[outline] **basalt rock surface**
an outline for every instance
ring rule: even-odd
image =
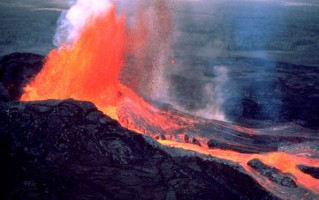
[[[248,165],[256,170],[262,175],[266,177],[271,181],[286,187],[293,188],[297,187],[296,183],[295,182],[292,177],[293,177],[291,174],[283,173],[279,170],[273,167],[268,166],[262,162],[258,159],[253,159],[248,162]]]
[[[102,114],[92,103],[76,101],[69,99],[64,101],[52,100],[37,102],[12,102],[0,104],[1,180],[1,199],[277,199],[272,195],[264,190],[257,182],[243,172],[239,166],[220,160],[204,160],[197,157],[174,155],[174,149],[169,154],[157,145],[151,144],[143,136],[123,128],[115,121]]]
[[[308,174],[314,178],[319,179],[319,169],[318,167],[314,167],[303,165],[298,165],[298,167],[297,165],[298,169],[307,174]]]
[[[0,101],[18,100],[23,93],[23,88],[41,69],[43,65],[44,61],[44,56],[39,55],[31,53],[13,53],[0,57]]]
[[[39,55],[24,53],[14,53],[0,58],[0,159],[1,164],[0,199],[277,199],[273,195],[263,189],[255,180],[248,176],[240,166],[218,159],[205,159],[178,154],[180,150],[164,148],[153,140],[140,135],[121,127],[117,122],[104,115],[91,103],[72,100],[50,100],[39,102],[15,102],[23,92],[22,88],[38,73],[43,64],[44,57]],[[281,95],[282,101],[270,99],[269,103],[283,108],[276,121],[295,121],[305,126],[316,127],[318,122],[316,98],[317,90],[317,69],[312,67],[294,66],[294,71],[284,68],[287,64],[279,63],[277,67],[276,92],[281,87],[285,89]],[[197,144],[191,133],[210,134],[209,147],[215,147],[243,152],[253,153],[275,151],[281,146],[310,141],[319,141],[315,132],[300,128],[285,129],[285,133],[278,134],[270,131],[270,135],[257,134],[252,136],[242,132],[233,130],[233,125],[225,123],[212,121],[200,123],[187,133],[185,140]],[[241,103],[244,110],[236,120],[248,126],[260,125],[258,120],[268,120],[260,110],[266,102],[257,102],[254,96],[245,95]],[[262,175],[274,182],[291,188],[295,187],[294,181],[274,168],[270,168],[257,160],[247,163]],[[317,169],[299,165],[300,170],[317,178]],[[237,81],[244,77],[233,70],[230,75],[234,77]],[[242,79],[242,87],[244,95],[248,86]],[[298,74],[305,77],[295,83]],[[312,91],[315,93],[309,97],[306,95]],[[236,105],[229,105],[232,109],[236,109]],[[258,149],[254,148],[252,144],[258,144]],[[239,59],[238,63],[248,61]],[[243,140],[235,139],[239,137],[247,139]],[[262,95],[269,95],[269,90]],[[285,82],[279,80],[288,78]],[[304,90],[308,85],[310,89]]]

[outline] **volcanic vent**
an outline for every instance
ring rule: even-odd
[[[36,102],[9,103],[2,105],[1,114],[5,133],[12,132],[13,138],[22,137],[21,141],[14,144],[18,153],[23,145],[30,145],[23,150],[35,161],[30,168],[39,163],[37,177],[49,174],[41,171],[48,163],[57,164],[57,168],[52,173],[60,174],[60,168],[67,164],[68,171],[73,167],[89,181],[89,177],[99,179],[93,181],[97,188],[82,188],[89,199],[91,193],[116,199],[128,198],[132,194],[131,190],[139,194],[133,198],[152,199],[175,199],[190,194],[189,199],[233,198],[237,192],[244,198],[281,198],[304,199],[319,198],[319,181],[314,173],[306,173],[310,171],[319,171],[319,154],[317,148],[307,148],[313,146],[318,146],[319,138],[318,134],[311,130],[297,126],[278,126],[267,128],[249,128],[227,122],[206,119],[183,113],[171,107],[148,101],[141,94],[141,88],[146,83],[147,92],[153,91],[162,86],[166,87],[163,68],[157,69],[173,62],[162,54],[169,54],[169,37],[173,24],[170,1],[156,1],[152,8],[146,3],[139,3],[138,11],[147,8],[154,12],[151,23],[147,19],[149,13],[136,15],[134,23],[129,23],[125,15],[117,14],[116,6],[105,1],[97,11],[87,16],[79,29],[74,29],[76,34],[66,38],[60,46],[50,52],[41,71],[25,88],[25,92],[19,100]],[[145,174],[150,174],[151,179],[157,180],[158,191],[155,196],[144,196],[143,190],[154,192],[151,181],[146,184],[133,178],[132,182],[119,180],[132,176],[137,178],[136,167]],[[226,188],[231,191],[227,186],[229,180],[227,175],[216,174],[216,169],[221,173],[231,172],[235,176],[243,177],[230,184],[236,187],[228,197],[225,191],[219,196],[210,196],[210,191],[218,195],[218,188]],[[80,163],[74,162],[79,146],[67,144],[79,140],[90,156],[98,155],[98,157],[80,158]],[[158,161],[156,156],[160,157],[160,170],[154,172],[148,167],[144,167],[144,159]],[[43,100],[69,98],[91,102],[108,117],[104,116],[89,103],[71,100],[59,101],[53,100],[41,102],[36,101]],[[29,134],[21,136],[14,129],[14,125],[29,118],[34,119],[18,126],[20,131]],[[121,166],[126,166],[126,170],[121,171],[122,175],[112,177],[109,170],[113,167],[116,173]],[[110,179],[115,184],[114,188],[99,188],[104,181]],[[162,32],[154,32],[150,26],[153,22],[155,26],[165,22]],[[74,12],[84,1],[79,0],[70,10],[66,16],[71,17]],[[147,137],[143,137],[118,126],[117,121],[124,127],[141,134],[155,138],[157,142]],[[147,63],[153,63],[149,73],[139,81],[140,75],[147,72]],[[70,170],[70,180],[79,181],[77,173]],[[57,114],[59,120],[51,121],[45,117]],[[51,148],[64,153],[57,159]],[[43,144],[38,150],[31,139]],[[88,170],[77,169],[82,161]],[[127,185],[130,189],[122,193],[116,193]],[[100,169],[101,175],[96,177],[96,168]],[[157,48],[151,48],[160,37]],[[55,180],[49,184],[55,184],[65,181]],[[138,73],[136,77],[124,72]],[[59,142],[50,146],[50,140]],[[162,158],[172,159],[168,164]],[[178,168],[169,167],[177,162]],[[68,192],[61,187],[59,193]],[[248,189],[252,184],[256,191]],[[240,185],[239,181],[244,180],[245,185]],[[211,183],[206,177],[213,177]],[[38,185],[31,181],[31,187]],[[106,137],[108,141],[97,139]],[[192,166],[182,167],[183,163]],[[129,79],[123,81],[123,76]],[[141,156],[136,159],[135,154]],[[80,184],[73,187],[82,187]],[[168,179],[166,173],[170,174]]]

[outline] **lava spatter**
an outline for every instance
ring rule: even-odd
[[[292,191],[289,187],[286,191],[277,191],[281,190],[285,187],[278,186],[274,183],[267,180],[246,164],[251,160],[256,159],[283,172],[291,174],[296,180],[296,185],[319,196],[319,180],[301,172],[296,166],[301,164],[318,167],[319,160],[310,158],[301,155],[297,156],[279,152],[269,152],[261,154],[255,153],[247,153],[211,148],[207,146],[208,139],[200,135],[193,137],[191,143],[187,135],[191,130],[194,136],[200,124],[217,125],[223,128],[226,124],[217,122],[210,124],[202,119],[178,113],[168,109],[159,109],[146,101],[134,91],[122,84],[120,76],[124,66],[126,53],[141,53],[146,51],[139,51],[138,47],[145,47],[147,42],[153,42],[141,37],[135,41],[133,35],[140,30],[144,32],[138,35],[147,35],[147,29],[140,28],[129,30],[125,28],[125,16],[116,16],[116,7],[112,6],[107,12],[92,16],[86,21],[85,25],[79,34],[79,38],[73,44],[65,44],[58,48],[51,51],[42,70],[30,84],[25,88],[25,92],[21,98],[22,101],[71,98],[93,102],[97,107],[107,115],[119,121],[122,126],[157,139],[163,139],[158,142],[164,145],[185,149],[231,161],[240,164],[246,172],[256,179],[261,185],[276,195],[283,198],[290,197],[284,194]],[[237,126],[230,126],[227,130],[231,129],[238,131],[227,133],[229,137],[237,137],[241,139],[253,140],[258,131]],[[302,189],[296,189],[297,194],[294,198],[302,198],[304,194]],[[128,52],[126,46],[127,42],[132,45]],[[142,55],[136,55],[140,59],[146,58]]]

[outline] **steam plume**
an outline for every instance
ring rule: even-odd
[[[201,95],[206,105],[194,110],[187,109],[172,97],[175,83],[171,75],[175,71],[179,71],[183,74],[189,74],[189,67],[185,66],[183,61],[178,62],[184,64],[173,64],[174,54],[174,44],[176,41],[177,29],[174,10],[174,2],[171,0],[116,0],[118,11],[125,12],[126,26],[126,32],[129,38],[125,42],[126,50],[125,54],[126,58],[123,64],[121,75],[121,82],[131,88],[145,98],[150,100],[169,104],[176,108],[185,112],[203,117],[224,120],[224,115],[221,108],[224,100],[222,88],[227,80],[227,71],[217,67],[214,72],[216,76],[213,80],[209,80],[208,83],[200,86]],[[63,12],[58,22],[58,26],[54,40],[54,45],[58,47],[66,45],[74,45],[77,41],[82,30],[87,24],[90,24],[91,19],[109,11],[115,1],[107,0],[69,0],[70,9]],[[192,52],[190,55],[185,57],[192,57]]]
[[[82,28],[90,19],[90,18],[95,17],[102,13],[105,13],[110,8],[112,4],[109,0],[69,0],[70,9],[68,11],[64,11],[61,16],[58,22],[58,27],[53,41],[55,46],[59,47],[63,44],[71,44],[75,42],[78,38]]]

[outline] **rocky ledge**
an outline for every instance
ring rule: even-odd
[[[1,178],[1,199],[275,199],[275,197],[266,191],[254,180],[243,172],[239,166],[221,160],[211,159],[206,160],[193,156],[179,156],[178,150],[171,149],[167,151],[159,147],[155,141],[121,127],[117,122],[102,114],[92,103],[76,101],[70,99],[62,101],[52,100],[37,102],[9,102],[0,104]]]
[[[254,179],[247,175],[239,165],[215,158],[199,156],[187,151],[165,147],[161,146],[154,140],[123,128],[115,121],[104,115],[91,102],[81,102],[70,99],[64,100],[50,100],[35,102],[16,102],[22,93],[22,89],[42,67],[44,56],[26,53],[14,53],[0,58],[0,163],[0,199],[275,199],[277,198],[260,186]],[[291,176],[267,165],[258,160],[252,160],[247,164],[260,174],[275,183],[290,188],[298,187]],[[278,135],[276,140],[264,136],[254,140],[258,146],[265,147],[265,151],[277,149],[282,140],[295,144],[304,141],[295,135]],[[299,165],[299,169],[315,178],[318,178],[318,169],[311,166]],[[298,117],[298,120],[312,123],[301,123],[307,125],[312,124],[316,126],[318,117],[310,115],[309,119]],[[225,148],[222,144],[210,139],[209,145]],[[238,132],[231,131],[223,138],[237,137]],[[251,149],[244,149],[242,144],[240,149],[233,149],[240,152],[251,152]],[[244,121],[251,118],[243,113]],[[251,109],[258,113],[254,106],[247,106]],[[311,113],[316,113],[316,105]],[[200,126],[198,130],[206,130]],[[296,105],[293,101],[289,105]],[[209,125],[216,128],[216,124]],[[291,96],[287,95],[289,102]]]

